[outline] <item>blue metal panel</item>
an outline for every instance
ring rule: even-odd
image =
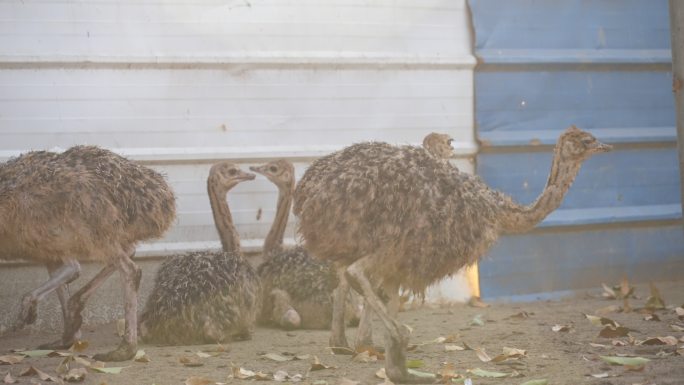
[[[677,161],[674,103],[672,95],[667,4],[666,0],[594,1],[570,0],[470,0],[479,62],[475,77],[476,123],[482,150],[477,159],[477,171],[486,182],[522,203],[531,203],[544,188],[551,161],[551,149],[561,131],[571,124],[590,131],[601,140],[618,145],[614,152],[597,156],[586,162],[561,207],[530,234],[504,237],[480,265],[481,289],[484,297],[509,297],[582,288],[617,279],[626,272],[633,281],[674,278],[684,272],[684,238],[681,224],[680,188]]]

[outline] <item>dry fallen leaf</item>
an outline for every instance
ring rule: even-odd
[[[484,326],[485,324],[485,322],[481,319],[482,315],[478,314],[479,315],[475,315],[469,324],[472,326]]]
[[[88,348],[90,342],[86,341],[78,340],[77,342],[76,340],[68,350],[72,352],[80,353],[84,351]]]
[[[552,331],[557,332],[568,332],[570,331],[572,327],[569,325],[565,325],[555,324],[551,329]]]
[[[82,382],[87,374],[87,372],[86,368],[76,368],[69,370],[64,377],[63,377],[65,381],[70,382]]]
[[[445,351],[461,351],[465,350],[465,348],[457,345],[444,345]]]
[[[261,356],[261,357],[274,361],[278,362],[282,362],[289,361],[294,359],[294,357],[286,357],[282,355],[275,353],[268,353]]]
[[[650,287],[651,293],[644,308],[651,309],[665,309],[665,303],[659,291],[655,285],[651,282]]]
[[[617,305],[608,305],[610,306],[603,307],[595,311],[596,314],[600,315],[612,313],[617,313],[622,311],[623,310],[621,306]]]
[[[445,383],[449,383],[453,380],[451,379],[457,379],[462,377],[457,373],[455,369],[455,365],[452,363],[448,363],[437,373],[441,376],[440,381],[441,382]]]
[[[13,384],[17,382],[11,375],[11,372],[8,371],[6,375],[3,380],[4,383],[7,384]]]
[[[342,378],[338,384],[341,385],[357,385],[362,384],[360,383],[362,382],[353,380],[346,378]]]
[[[645,321],[654,321],[658,322],[661,321],[661,320],[657,314],[647,314],[644,318]]]
[[[600,356],[601,359],[606,362],[615,365],[622,365],[622,366],[635,368],[638,367],[643,366],[651,360],[645,358],[639,357],[630,357]]]
[[[13,365],[20,362],[24,359],[25,356],[21,355],[16,355],[12,354],[14,355],[4,355],[0,356],[0,365]]]
[[[187,367],[199,367],[204,365],[205,364],[198,359],[194,357],[190,356],[190,357],[186,356],[182,356],[178,359],[180,363]]]
[[[474,375],[479,377],[492,378],[500,378],[507,377],[511,374],[506,373],[489,371],[484,370],[479,368],[474,368],[476,369],[469,369],[468,372]]]
[[[352,361],[355,362],[361,362],[363,363],[374,362],[378,360],[378,356],[370,356],[369,352],[368,351],[364,351],[362,352],[357,354],[353,356]]]
[[[386,373],[384,368],[380,368],[375,372],[375,376],[382,379],[387,379]]]
[[[147,355],[146,354],[144,350],[141,349],[137,351],[134,357],[134,361],[136,362],[147,363],[151,361]]]
[[[383,360],[384,358],[384,354],[378,351],[375,347],[371,346],[361,346],[356,348],[354,358],[358,354],[360,354],[366,352],[371,359],[374,357],[375,359],[373,360]]]
[[[529,318],[531,314],[525,311],[521,311],[521,312],[515,314],[507,317],[503,319],[508,319],[521,320]]]
[[[669,325],[672,330],[678,332],[684,332],[684,327],[681,326],[676,324],[671,324]]]
[[[628,328],[620,326],[616,327],[611,326],[607,325],[599,332],[599,337],[608,338],[626,337],[631,330]]]
[[[608,318],[595,316],[594,315],[584,314],[587,319],[593,324],[597,326],[609,325],[615,327],[619,327],[620,325],[615,321]]]
[[[672,346],[677,345],[678,341],[676,337],[672,336],[668,336],[664,337],[657,337],[649,338],[643,341],[641,341],[636,345],[668,345]]]
[[[675,312],[680,320],[684,320],[684,307],[676,307],[675,310]]]
[[[184,384],[187,385],[211,385],[216,384],[216,382],[207,378],[203,377],[196,377],[192,376],[194,377],[187,378]]]
[[[618,297],[617,296],[614,290],[604,283],[602,283],[602,286],[604,291],[602,294],[603,297],[607,299],[615,299]]]
[[[337,367],[325,365],[321,363],[317,356],[313,356],[313,361],[311,366],[310,371],[316,371],[326,369],[334,369]]]
[[[483,362],[489,362],[493,359],[491,358],[490,358],[483,348],[476,348],[472,350],[474,350],[478,358]]]

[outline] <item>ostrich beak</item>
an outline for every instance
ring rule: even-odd
[[[613,146],[611,145],[600,142],[597,141],[595,145],[594,150],[596,152],[610,152],[613,148]]]
[[[249,169],[254,172],[261,174],[263,174],[263,167],[265,166],[249,166]]]
[[[243,172],[242,175],[240,175],[239,179],[242,180],[254,180],[256,176],[255,174],[251,173]]]

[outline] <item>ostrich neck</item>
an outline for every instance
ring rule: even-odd
[[[554,156],[550,173],[544,190],[534,202],[525,206],[517,204],[510,199],[506,199],[503,206],[501,228],[504,233],[520,233],[530,230],[554,210],[558,208],[574,180],[581,166],[581,162],[563,161],[560,156],[559,151],[557,146]]]
[[[288,219],[293,197],[293,188],[280,188],[278,198],[275,218],[270,230],[265,239],[263,250],[264,257],[282,248],[284,235]]]
[[[207,187],[209,197],[215,224],[217,230],[221,241],[223,251],[233,253],[240,253],[240,243],[239,236],[233,222],[230,210],[226,200],[226,196],[227,191],[221,189],[209,180]]]

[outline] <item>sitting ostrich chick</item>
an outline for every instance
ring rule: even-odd
[[[337,272],[330,263],[313,258],[300,246],[283,248],[283,238],[290,212],[295,183],[294,167],[291,162],[281,159],[256,167],[250,167],[250,170],[261,174],[277,186],[279,192],[274,222],[265,240],[263,248],[264,261],[257,269],[263,288],[263,303],[260,319],[262,323],[275,325],[287,329],[301,328],[306,329],[326,329],[330,327],[332,314],[332,293],[338,285]],[[355,301],[347,301],[347,322],[352,323],[358,319],[358,307],[354,307]]]
[[[597,153],[609,151],[611,147],[600,142],[590,134],[573,126],[564,131],[557,142],[547,184],[540,196],[530,205],[520,205],[501,192],[491,189],[477,176],[466,174],[429,154],[425,149],[411,146],[393,146],[385,143],[373,142],[356,144],[318,159],[306,171],[295,190],[294,211],[300,220],[298,230],[305,242],[305,247],[316,257],[336,263],[344,273],[351,286],[360,293],[380,319],[385,329],[385,368],[388,378],[395,383],[421,383],[429,381],[409,373],[406,366],[406,349],[409,339],[409,330],[397,320],[399,287],[421,294],[428,286],[476,261],[493,245],[500,234],[527,232],[559,206],[579,171],[582,163]],[[378,287],[387,297],[382,299],[375,293]]]
[[[207,183],[209,197],[216,227],[220,236],[223,250],[218,252],[201,251],[170,257],[162,264],[157,273],[155,283],[142,316],[141,331],[145,342],[166,345],[182,345],[224,342],[251,338],[260,302],[260,283],[255,271],[241,254],[239,236],[235,228],[226,199],[227,192],[238,184],[255,178],[254,174],[244,172],[231,162],[221,162],[212,166]]]

